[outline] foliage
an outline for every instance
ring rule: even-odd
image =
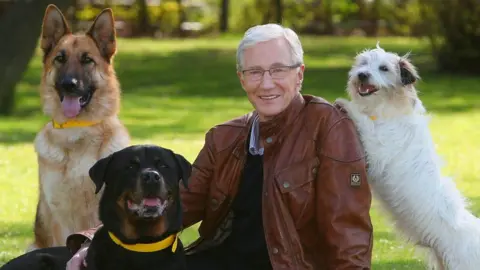
[[[336,28],[342,29],[335,32],[349,33],[355,29],[362,28],[365,23],[364,20],[373,20],[378,19],[382,21],[388,34],[399,35],[415,34],[422,29],[417,26],[420,20],[418,0],[399,0],[395,1],[387,0],[365,2],[366,10],[365,19],[359,12],[359,7],[355,1],[349,0],[283,0],[284,7],[282,24],[293,28],[300,32],[309,32],[319,34],[327,34],[325,26],[328,19],[326,4],[331,4],[331,19]],[[229,19],[229,33],[241,33],[253,25],[270,22],[266,17],[267,13],[272,10],[271,0],[250,0],[236,1],[230,0]],[[156,24],[159,30],[167,35],[172,33],[178,22],[178,5],[176,0],[166,0],[158,7],[148,6],[149,19]],[[203,0],[203,7],[187,8],[187,20],[202,23],[205,32],[217,31],[218,27],[219,1],[211,0]],[[117,18],[135,22],[138,7],[134,4],[132,7],[112,6]],[[100,9],[87,5],[83,10],[76,12],[80,19],[91,20]],[[373,3],[378,3],[379,12],[377,16],[374,12]]]
[[[423,0],[422,10],[426,23],[429,27],[428,35],[439,69],[448,72],[456,72],[476,74],[480,74],[480,6],[478,0],[463,0],[437,1]]]
[[[250,111],[251,106],[239,84],[235,71],[235,51],[240,35],[215,38],[200,38],[186,42],[182,40],[166,40],[158,41],[143,39],[128,40],[119,39],[119,50],[114,62],[122,87],[122,110],[120,117],[133,137],[133,143],[153,143],[171,148],[193,161],[202,146],[205,132],[214,125]],[[480,215],[480,184],[478,180],[480,152],[480,130],[473,123],[480,120],[480,108],[477,101],[479,77],[463,77],[434,73],[431,67],[432,60],[427,52],[428,44],[415,39],[403,38],[379,38],[383,48],[403,54],[411,50],[413,63],[418,66],[423,80],[417,85],[422,99],[432,115],[431,129],[439,150],[447,164],[445,172],[454,176],[460,190],[471,199],[474,212]],[[0,264],[22,253],[32,238],[32,228],[38,191],[36,159],[32,144],[35,134],[49,119],[41,114],[38,88],[41,71],[41,58],[38,50],[19,85],[18,108],[12,117],[0,117],[0,191]],[[355,54],[365,48],[373,48],[378,39],[313,37],[302,36],[305,52],[306,71],[303,92],[321,96],[331,101],[343,95],[348,71]],[[375,200],[371,213],[375,231],[374,240],[373,269],[381,270],[402,269],[424,269],[419,256],[411,246],[398,238],[387,216],[381,211]],[[198,235],[192,227],[182,233],[181,238],[187,244]]]
[[[159,6],[148,6],[147,9],[149,20],[151,24],[156,26],[157,29],[165,35],[171,35],[177,28],[179,17],[179,7],[176,1],[171,0],[169,1],[162,1]],[[131,6],[113,5],[109,6],[113,10],[116,20],[129,22],[135,25],[139,10],[138,6],[135,4]],[[82,9],[78,10],[76,15],[79,20],[90,21],[94,19],[96,15],[100,12],[102,8],[97,7],[90,5],[85,5]]]

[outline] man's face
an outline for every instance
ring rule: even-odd
[[[291,68],[287,67],[298,63],[292,63],[292,57],[288,43],[284,38],[279,38],[268,41],[257,43],[257,44],[244,50],[243,59],[243,71],[237,73],[243,88],[246,92],[249,100],[258,112],[261,121],[267,121],[284,110],[290,103],[299,90],[299,87],[303,79],[304,65],[299,65],[300,68]],[[262,75],[263,70],[267,70],[271,69],[272,75],[267,71]]]

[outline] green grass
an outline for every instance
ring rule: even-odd
[[[172,148],[192,161],[203,144],[203,135],[211,126],[252,110],[240,86],[235,73],[235,49],[240,37],[230,37],[180,41],[119,40],[119,52],[115,60],[116,70],[121,82],[123,93],[121,118],[130,131],[135,143],[150,142]],[[434,73],[426,42],[402,38],[381,38],[381,45],[385,48],[403,54],[411,50],[413,62],[419,67],[423,80],[418,85],[422,100],[433,115],[431,127],[439,151],[446,161],[445,172],[454,176],[460,190],[471,199],[474,212],[480,215],[480,166],[476,165],[480,157],[480,131],[474,123],[480,120],[479,90],[480,79]],[[48,119],[42,113],[39,104],[38,90],[41,68],[40,58],[38,52],[19,86],[17,99],[18,105],[14,116],[0,119],[0,226],[0,265],[23,252],[32,237],[32,227],[37,197],[37,166],[32,144],[35,134]],[[365,48],[375,46],[376,40],[370,39],[322,38],[304,37],[306,71],[303,92],[322,96],[331,101],[344,94],[348,69],[355,54]],[[423,269],[420,257],[410,245],[406,244],[397,237],[389,221],[375,203],[371,211],[375,228],[374,251],[373,255],[374,269]],[[196,235],[196,230],[190,229],[181,236],[188,244]]]

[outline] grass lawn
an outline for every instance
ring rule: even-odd
[[[123,90],[122,111],[120,117],[129,129],[135,143],[149,142],[172,148],[192,161],[203,144],[203,135],[211,126],[252,110],[235,76],[235,51],[239,37],[226,37],[181,41],[120,40],[115,65]],[[446,161],[445,172],[453,176],[462,192],[470,198],[474,212],[480,215],[480,166],[476,165],[480,157],[480,132],[474,122],[480,121],[480,77],[463,77],[434,73],[426,42],[401,38],[381,38],[381,45],[385,48],[403,54],[411,50],[413,62],[418,66],[423,79],[418,85],[421,97],[433,116],[431,128],[440,152]],[[38,52],[19,86],[17,108],[14,116],[0,119],[0,226],[0,265],[12,258],[21,254],[32,238],[32,227],[37,197],[37,164],[32,144],[35,134],[48,119],[43,116],[39,105],[38,88],[41,70],[40,56]],[[331,101],[344,94],[348,69],[355,54],[365,48],[375,46],[376,40],[370,39],[318,38],[304,37],[306,71],[303,92],[322,96]],[[420,257],[411,245],[406,244],[395,235],[389,221],[375,203],[371,211],[375,228],[373,269],[423,269]],[[196,236],[196,231],[192,229],[182,235],[183,240],[188,243]]]

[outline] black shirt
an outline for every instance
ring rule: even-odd
[[[232,226],[232,232],[226,240],[223,245],[228,253],[227,259],[229,263],[229,270],[238,269],[265,270],[272,269],[268,254],[263,225],[262,214],[263,169],[263,156],[259,155],[253,155],[248,152],[247,157],[239,186],[238,192],[232,203],[232,209],[234,213],[234,218]]]

